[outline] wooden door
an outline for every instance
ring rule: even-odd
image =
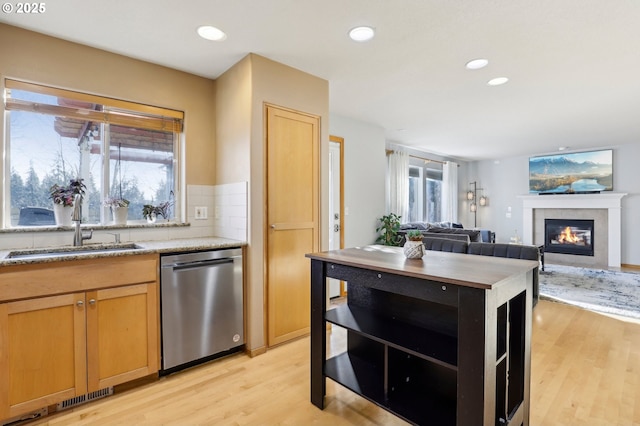
[[[83,292],[0,304],[0,385],[0,420],[9,418],[48,406],[86,393],[86,349],[85,296]]]
[[[309,333],[310,328],[310,266],[304,254],[319,251],[319,117],[267,105],[267,254],[267,293],[268,345],[272,346]]]
[[[157,308],[158,304],[157,283],[148,283],[87,292],[87,343],[88,365],[88,390],[91,392],[152,374],[158,371],[158,321]]]

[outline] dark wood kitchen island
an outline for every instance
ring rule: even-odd
[[[311,259],[311,402],[323,410],[327,377],[411,423],[423,425],[529,425],[530,352],[533,278],[539,263],[532,261],[430,251],[421,259],[405,259],[401,247],[367,246],[306,255]],[[337,356],[326,358],[327,322],[347,329],[347,349]],[[348,282],[347,303],[327,312],[327,277]]]

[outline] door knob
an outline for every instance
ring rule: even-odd
[[[78,300],[76,303],[76,304],[78,307],[82,307],[84,304],[85,303],[81,300]]]
[[[95,305],[96,301],[95,299],[90,299],[89,302],[90,305]]]

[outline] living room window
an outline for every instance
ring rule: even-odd
[[[409,168],[409,213],[407,222],[441,222],[442,198],[442,170],[438,163],[428,162],[425,165],[424,161],[412,158]]]
[[[5,107],[8,112],[6,153],[4,161],[6,182],[4,189],[6,202],[5,227],[50,225],[54,223],[25,223],[25,214],[21,222],[21,210],[27,208],[52,209],[52,201],[49,197],[49,188],[54,184],[67,185],[71,179],[81,178],[87,187],[83,204],[83,223],[104,224],[109,223],[108,209],[102,205],[106,198],[123,198],[129,201],[129,220],[142,220],[142,208],[144,204],[157,204],[167,201],[174,203],[177,199],[178,143],[182,128],[183,112],[6,79]],[[172,216],[176,218],[178,206],[174,206]]]

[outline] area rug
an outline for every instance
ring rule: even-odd
[[[599,312],[618,315],[640,319],[640,273],[630,273],[556,265],[546,265],[544,272],[540,271],[539,279],[541,299],[555,300]]]

